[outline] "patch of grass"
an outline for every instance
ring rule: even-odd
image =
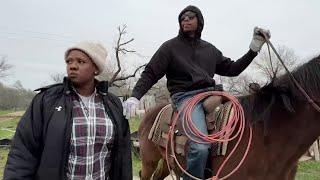
[[[298,167],[298,171],[296,176],[296,180],[319,180],[320,178],[320,162],[312,161],[306,161],[304,162],[300,162]]]
[[[17,118],[13,119],[0,121],[0,139],[4,139],[7,138],[11,139],[13,137],[14,133],[14,132],[16,129],[16,127],[20,119],[21,118]]]
[[[132,164],[133,172],[133,176],[135,176],[139,177],[139,172],[141,169],[141,162],[139,158],[140,157],[137,157],[133,152],[132,155]],[[131,133],[138,130],[141,120],[140,118],[136,117],[134,118],[129,119],[129,124]]]
[[[14,111],[10,110],[0,110],[0,116],[5,115]]]
[[[133,176],[135,176],[139,177],[139,172],[141,169],[141,160],[132,153],[132,164],[133,172]]]
[[[131,133],[138,130],[141,120],[140,118],[136,117],[132,118],[129,119],[129,124]]]
[[[11,130],[15,130],[18,123],[20,119],[21,118],[15,118],[13,119],[0,121],[0,128],[6,128]]]
[[[0,139],[11,139],[13,137],[14,133],[10,131],[8,131],[4,129],[0,129]]]
[[[0,179],[3,179],[3,173],[5,165],[7,160],[7,156],[9,152],[9,148],[0,148]]]

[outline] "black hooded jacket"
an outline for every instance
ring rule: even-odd
[[[4,180],[32,180],[36,179],[43,180],[59,180],[66,179],[66,171],[69,151],[72,123],[72,102],[70,97],[71,93],[76,93],[72,90],[70,81],[65,79],[63,84],[59,84],[39,89],[41,92],[35,96],[31,104],[21,119],[17,127],[4,172]],[[102,97],[106,112],[112,120],[115,127],[115,134],[114,145],[111,154],[111,167],[109,176],[111,180],[132,180],[131,152],[130,145],[130,134],[128,122],[122,114],[122,105],[119,98],[109,93],[107,82],[98,82],[96,87],[97,91]]]
[[[214,74],[225,76],[230,76],[230,77],[239,75],[252,61],[256,57],[257,53],[251,50],[250,50],[236,62],[226,57],[213,45],[201,39],[201,33],[204,26],[204,20],[201,12],[196,6],[188,6],[180,13],[178,19],[180,24],[180,18],[183,13],[187,11],[191,11],[196,13],[198,21],[198,27],[195,38],[188,37],[181,29],[181,23],[178,36],[165,42],[161,46],[153,56],[142,73],[140,78],[133,89],[132,96],[139,99],[161,78],[166,74],[167,82],[167,87],[171,95],[172,95],[178,92],[184,92],[216,86],[213,78]]]

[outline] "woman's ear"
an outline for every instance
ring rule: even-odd
[[[94,70],[95,68],[94,73],[94,75],[98,75],[99,74],[99,70],[96,64],[94,64]]]

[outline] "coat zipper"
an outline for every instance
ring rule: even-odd
[[[103,96],[106,98],[102,98],[105,106],[105,110],[110,118],[114,125],[114,137],[113,146],[111,152],[111,167],[109,173],[109,179],[113,179],[110,176],[110,175],[112,172],[112,168],[114,168],[116,150],[118,145],[118,135],[119,137],[118,129],[118,125],[112,112],[108,103],[108,96],[106,95]]]
[[[70,153],[70,142],[69,144],[71,137],[71,129],[73,122],[72,118],[71,120],[72,114],[72,108],[70,100],[70,96],[68,96],[66,100],[66,111],[67,115],[65,120],[67,121],[66,124],[66,129],[65,134],[66,138],[64,140],[63,158],[62,165],[62,175],[63,179],[67,179],[66,175],[68,166],[68,157]]]

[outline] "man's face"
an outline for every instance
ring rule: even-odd
[[[181,25],[181,29],[182,27],[183,32],[196,32],[196,31],[198,27],[198,20],[196,15],[197,14],[191,11],[189,11],[185,12],[181,17],[180,19]]]
[[[66,63],[67,72],[68,76],[73,83],[78,86],[80,86],[92,81],[94,78],[95,74],[98,70],[95,64],[94,64],[89,56],[83,52],[79,50],[71,50],[68,55],[65,61]]]

